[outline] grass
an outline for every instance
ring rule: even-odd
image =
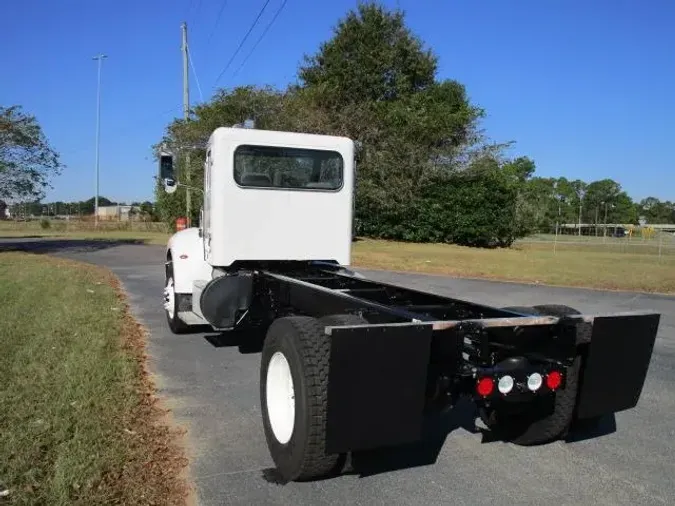
[[[554,252],[553,235],[542,234],[516,242],[512,248],[487,250],[440,244],[420,244],[370,240],[357,241],[354,245],[352,261],[355,265],[368,268],[445,274],[460,277],[473,277],[568,286],[664,293],[675,293],[675,235],[661,234],[647,240],[641,237],[623,238],[559,235]],[[82,239],[122,240],[129,239],[141,240],[149,244],[165,245],[170,234],[154,224],[135,224],[148,230],[39,230],[39,224],[9,224],[0,222],[0,237],[36,235]],[[101,227],[119,227],[119,224],[106,224]]]
[[[0,480],[11,491],[7,501],[13,504],[183,504],[187,491],[180,475],[186,464],[176,442],[177,433],[162,419],[163,411],[156,405],[151,384],[144,369],[144,335],[129,314],[114,277],[107,271],[97,267],[25,253],[1,253],[0,258],[0,279],[3,320],[0,330],[0,407]]]
[[[85,221],[76,221],[52,220],[48,229],[42,228],[39,221],[22,222],[0,221],[0,238],[42,237],[49,238],[64,238],[86,240],[140,240],[147,244],[166,244],[170,236],[166,226],[162,223],[124,222],[102,222],[96,227],[94,223]]]
[[[636,252],[622,252],[616,248],[596,246],[558,245],[555,254],[551,243],[522,243],[507,249],[480,249],[440,244],[422,244],[367,240],[355,242],[352,254],[352,263],[356,266],[379,269],[445,274],[460,277],[472,277],[557,285],[663,293],[675,293],[675,254],[670,250],[668,254],[661,257],[641,249]]]

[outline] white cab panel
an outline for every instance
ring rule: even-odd
[[[191,293],[193,289],[193,282],[199,279],[210,280],[212,276],[212,267],[204,259],[203,243],[200,237],[198,228],[188,228],[177,232],[171,237],[168,243],[168,249],[171,254],[173,265],[174,284],[176,293]]]
[[[227,266],[238,260],[333,260],[343,265],[349,265],[351,256],[354,173],[354,144],[349,138],[238,128],[217,128],[209,139],[210,169],[205,197],[209,216],[206,220],[205,239],[208,243],[206,260],[213,266]],[[262,187],[240,186],[234,178],[235,151],[241,164],[248,163],[253,167],[261,167],[274,177],[276,160],[265,155],[256,159],[256,155],[245,157],[241,151],[282,148],[300,153],[309,150],[313,153],[329,153],[331,163],[340,160],[342,168],[341,185],[337,190],[305,187],[287,188],[265,183]],[[286,157],[282,163],[311,164],[311,158]],[[240,182],[245,181],[238,171]]]

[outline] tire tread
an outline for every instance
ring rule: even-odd
[[[366,320],[354,315],[330,315],[318,319],[304,316],[287,316],[274,321],[268,331],[265,346],[270,348],[269,353],[281,345],[280,340],[284,340],[294,348],[300,361],[302,378],[305,387],[307,412],[305,416],[308,423],[305,432],[292,435],[304,440],[297,440],[293,451],[303,452],[297,461],[295,457],[289,460],[285,457],[275,461],[283,478],[290,481],[305,481],[327,477],[338,473],[345,463],[346,454],[326,454],[326,445],[328,405],[327,400],[331,344],[330,337],[325,334],[325,326],[334,326],[363,324]],[[275,442],[271,448],[277,447]]]

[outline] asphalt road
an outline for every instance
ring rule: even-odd
[[[372,453],[355,462],[353,470],[338,478],[310,483],[275,484],[266,470],[273,466],[264,442],[259,405],[259,354],[242,352],[236,343],[226,343],[211,333],[177,337],[168,332],[162,307],[163,251],[161,247],[126,245],[110,247],[54,241],[47,245],[41,242],[27,245],[32,249],[80,259],[109,267],[122,280],[137,318],[150,330],[149,349],[152,370],[156,373],[160,395],[166,398],[176,420],[188,428],[193,475],[200,504],[289,505],[361,504],[365,505],[530,504],[675,504],[675,298],[657,296],[455,279],[446,277],[361,271],[370,277],[478,302],[501,306],[543,303],[565,303],[589,313],[648,309],[662,312],[661,326],[645,387],[638,408],[616,415],[616,430],[608,423],[600,434],[588,434],[576,441],[560,442],[530,449],[490,440],[470,431],[471,413],[461,406],[422,445],[406,451]],[[6,242],[4,248],[26,248],[26,242]]]

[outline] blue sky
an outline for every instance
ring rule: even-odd
[[[438,78],[454,78],[465,84],[473,102],[485,108],[488,115],[482,126],[494,141],[517,141],[511,153],[527,155],[535,159],[538,175],[586,179],[615,178],[633,198],[675,199],[672,149],[675,132],[675,1],[574,0],[388,0],[381,3],[406,10],[408,25],[440,56]],[[95,189],[96,62],[91,57],[100,52],[109,55],[103,66],[101,137],[101,195],[121,201],[152,199],[155,168],[150,148],[173,115],[181,115],[182,89],[180,23],[188,21],[191,52],[205,100],[212,94],[216,79],[261,8],[265,0],[228,0],[216,25],[223,0],[26,0],[1,2],[0,16],[5,22],[0,33],[0,100],[3,105],[19,104],[38,118],[53,146],[59,151],[67,165],[46,200],[90,199]],[[273,26],[236,77],[235,71],[283,0],[271,0],[255,30],[217,86],[228,87],[245,84],[268,84],[282,87],[295,80],[298,63],[329,37],[337,20],[356,4],[356,0],[289,0]],[[200,100],[195,79],[191,73],[192,102]]]

